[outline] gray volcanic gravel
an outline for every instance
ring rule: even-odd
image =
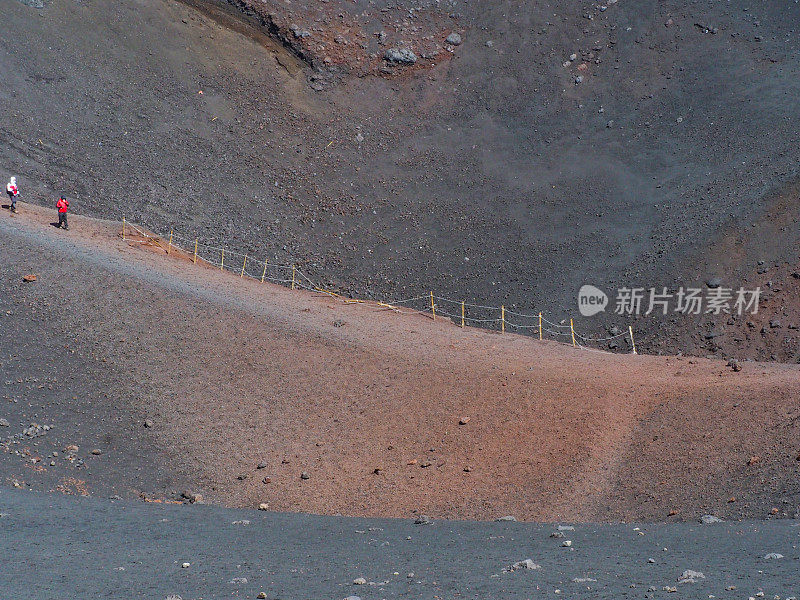
[[[790,598],[800,593],[800,521],[648,525],[577,525],[569,532],[570,548],[550,536],[555,524],[435,521],[422,527],[409,520],[381,520],[271,513],[198,506],[133,503],[0,489],[0,551],[8,558],[0,586],[0,597],[36,599],[65,598],[255,598],[262,592],[269,598],[434,598],[661,598],[676,590],[675,598]],[[783,554],[783,559],[764,558],[770,553]]]

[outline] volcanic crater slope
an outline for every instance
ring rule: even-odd
[[[18,215],[0,214],[0,280],[4,292],[0,297],[0,398],[0,481],[20,488],[165,501],[203,500],[236,507],[268,506],[271,510],[364,516],[429,517],[489,520],[508,515],[531,521],[691,520],[708,513],[727,518],[793,517],[800,508],[800,458],[797,366],[745,362],[736,372],[723,361],[596,352],[512,334],[493,333],[419,315],[407,315],[239,277],[211,265],[193,264],[190,256],[120,238],[120,224],[73,216],[69,232],[52,228],[52,212],[21,202]]]
[[[611,292],[621,287],[662,288],[719,277],[732,289],[756,280],[764,266],[779,271],[785,300],[773,301],[770,316],[782,326],[677,319],[650,316],[637,324],[641,350],[793,361],[798,355],[791,300],[797,292],[797,202],[774,203],[796,180],[800,151],[796,143],[800,5],[794,3],[621,1],[607,4],[517,1],[481,2],[293,2],[181,3],[159,0],[105,2],[54,0],[41,9],[8,0],[3,3],[0,118],[2,172],[18,175],[24,199],[47,205],[62,192],[70,196],[76,211],[96,217],[126,218],[281,262],[296,262],[323,285],[358,297],[405,298],[432,290],[450,298],[549,314],[554,321],[576,316],[575,294],[585,282]],[[580,323],[581,331],[627,327],[626,318],[610,314]],[[385,59],[392,49],[418,57],[413,65]],[[737,249],[725,242],[735,238],[751,248],[737,265]],[[728,337],[704,337],[723,327]],[[462,44],[446,41],[455,32]]]

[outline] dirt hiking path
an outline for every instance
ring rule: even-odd
[[[0,214],[0,239],[7,262],[2,281],[16,309],[1,321],[8,332],[19,318],[19,331],[55,330],[79,351],[97,359],[89,386],[101,386],[115,372],[115,388],[105,390],[107,406],[127,406],[151,422],[146,433],[163,452],[164,468],[185,474],[208,501],[242,507],[267,503],[272,510],[367,516],[407,516],[420,513],[435,517],[489,519],[509,514],[528,520],[644,520],[687,519],[708,512],[728,516],[792,515],[800,506],[798,425],[800,372],[796,366],[748,363],[736,374],[721,361],[672,357],[613,355],[510,334],[503,335],[355,304],[347,305],[325,296],[242,279],[149,246],[121,241],[120,224],[70,216],[70,232],[51,227],[56,212],[21,203],[19,215]],[[93,478],[124,481],[126,456],[140,446],[141,428],[115,439],[109,451],[120,459],[112,473],[96,462]],[[38,273],[35,284],[21,283],[26,272]],[[103,424],[110,432],[119,426],[112,418]]]

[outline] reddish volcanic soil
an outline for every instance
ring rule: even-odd
[[[0,301],[0,339],[2,370],[0,414],[10,425],[1,429],[0,475],[5,482],[38,489],[174,499],[185,490],[202,493],[205,500],[238,507],[268,503],[271,510],[332,514],[490,519],[509,514],[526,520],[684,520],[708,513],[731,517],[792,516],[800,507],[800,419],[798,366],[746,362],[738,373],[719,360],[610,354],[509,334],[492,333],[418,315],[402,315],[367,304],[345,304],[330,297],[252,281],[166,253],[158,247],[120,240],[120,225],[73,216],[68,233],[49,226],[53,213],[22,203],[19,215],[0,214],[1,277],[7,293]],[[20,434],[32,421],[53,427],[36,438]],[[37,282],[22,282],[28,273],[38,274]]]

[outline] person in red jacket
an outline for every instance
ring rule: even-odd
[[[16,177],[11,177],[9,182],[7,185],[7,193],[10,199],[10,208],[11,212],[17,212],[16,207],[17,195],[18,197],[19,193],[16,183]]]
[[[69,207],[69,203],[65,197],[62,195],[57,203],[58,217],[59,217],[58,226],[59,228],[63,226],[65,230],[69,229],[67,221],[67,212]]]

